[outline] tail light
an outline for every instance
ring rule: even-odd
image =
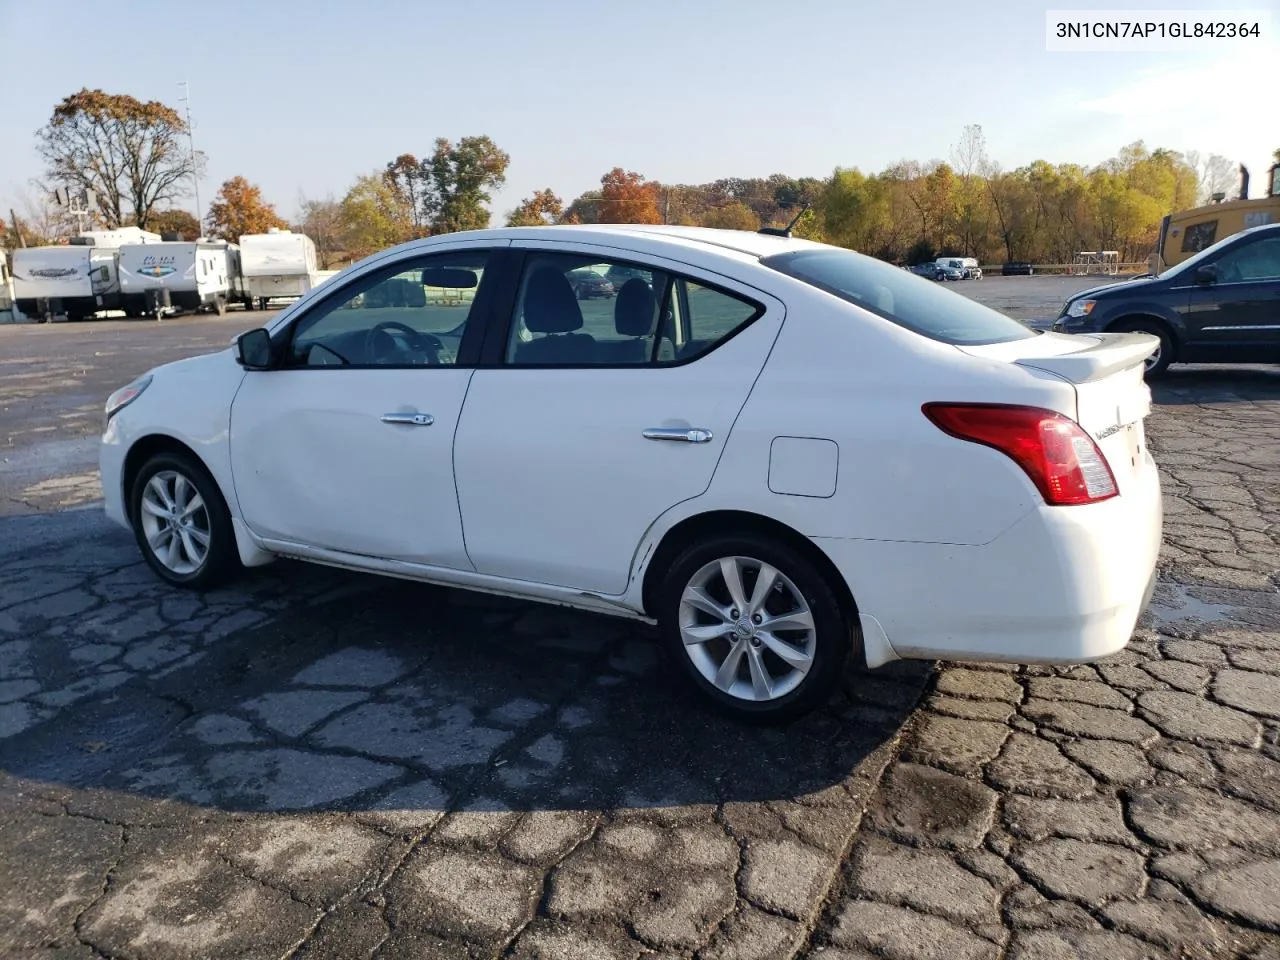
[[[1015,461],[1026,472],[1048,505],[1076,505],[1094,503],[1116,496],[1118,491],[1114,476],[1101,450],[1078,423],[1056,412],[1036,407],[993,404],[927,403],[921,410],[941,430],[959,439],[992,447]]]

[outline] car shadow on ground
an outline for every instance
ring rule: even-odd
[[[321,604],[294,602],[268,624],[227,636],[184,670],[134,677],[103,696],[74,703],[5,745],[2,769],[11,776],[80,798],[106,796],[152,809],[193,805],[213,816],[289,811],[550,810],[668,807],[793,799],[840,785],[869,757],[891,744],[927,685],[931,664],[905,661],[870,672],[850,665],[840,692],[816,712],[783,726],[748,725],[728,719],[687,691],[647,625],[546,606],[352,574],[336,574],[282,561],[269,573],[287,597],[318,575],[335,577],[344,596]],[[65,636],[37,637],[46,658],[79,657]]]
[[[1151,384],[1153,399],[1156,403],[1171,405],[1204,405],[1280,399],[1280,366],[1176,365],[1170,366],[1162,377]]]

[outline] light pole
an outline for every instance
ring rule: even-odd
[[[179,100],[186,104],[185,108],[192,162],[192,173],[195,197],[197,228],[198,237],[203,235],[202,214],[199,192],[199,179],[197,158],[194,144],[193,125],[191,116],[189,86],[188,82],[184,80],[177,85],[184,87],[185,96]]]

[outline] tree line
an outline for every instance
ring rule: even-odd
[[[1114,158],[1092,167],[1041,160],[1007,171],[989,157],[981,126],[966,126],[947,160],[897,162],[876,173],[841,167],[826,177],[725,178],[704,184],[665,184],[618,166],[603,174],[598,184],[566,202],[549,187],[532,193],[504,216],[508,226],[575,223],[666,223],[750,230],[796,222],[796,234],[852,248],[897,263],[917,263],[943,255],[973,256],[986,263],[1022,259],[1038,263],[1065,263],[1079,250],[1117,250],[1122,261],[1144,260],[1151,250],[1163,215],[1207,201],[1215,193],[1234,195],[1238,181],[1236,165],[1224,157],[1147,147],[1141,140],[1123,147]],[[85,89],[64,99],[35,138],[51,183],[94,192],[99,202],[92,221],[102,228],[133,224],[156,232],[228,238],[290,226],[313,237],[323,267],[330,268],[413,238],[489,226],[491,192],[504,186],[511,157],[487,135],[435,140],[429,155],[402,154],[356,178],[341,197],[299,198],[299,217],[290,225],[245,176],[223,182],[201,223],[179,206],[204,166],[203,156],[191,151],[185,119],[163,103]],[[44,214],[0,223],[0,236],[11,249],[19,231],[30,246],[71,232],[66,213],[44,207]]]

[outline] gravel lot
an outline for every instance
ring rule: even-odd
[[[234,313],[219,319],[0,327],[0,529],[0,957],[291,957],[750,958],[1058,960],[1062,958],[1280,958],[1280,368],[1176,368],[1158,391],[1148,434],[1166,481],[1166,543],[1155,605],[1127,650],[1099,664],[1061,670],[911,663],[847,675],[844,693],[822,711],[785,729],[749,730],[721,720],[674,688],[643,625],[282,562],[198,597],[162,588],[137,557],[133,542],[92,508],[101,401],[109,390],[163,360],[219,347],[264,315]],[[1048,318],[1082,278],[991,278],[955,287],[1024,319]]]

